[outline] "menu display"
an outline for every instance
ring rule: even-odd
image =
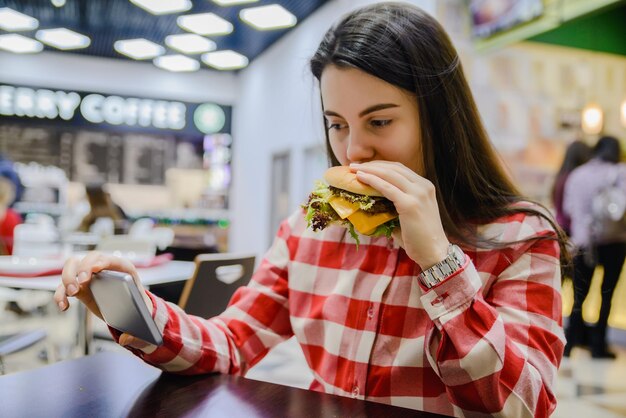
[[[35,127],[23,126],[15,124],[0,125],[0,153],[12,160],[18,162],[24,162],[35,161],[43,165],[51,165],[60,166],[60,161],[61,149],[59,137],[49,130],[41,127]]]
[[[70,180],[86,183],[99,182],[137,184],[163,184],[165,180],[165,170],[176,165],[176,151],[178,143],[187,143],[183,139],[168,135],[160,135],[110,132],[80,129],[60,129],[54,126],[40,126],[34,127],[16,123],[8,123],[4,124],[0,123],[0,153],[15,162],[29,163],[35,162],[45,166],[54,166],[62,168]]]

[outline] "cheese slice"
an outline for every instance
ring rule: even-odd
[[[361,209],[357,203],[351,202],[339,196],[332,196],[328,201],[328,202],[342,219],[348,218],[348,217],[356,212]]]
[[[348,219],[354,226],[357,231],[363,235],[367,235],[373,233],[378,226],[397,217],[397,215],[389,213],[379,213],[371,215],[361,210],[358,210],[348,217]]]

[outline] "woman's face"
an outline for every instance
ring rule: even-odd
[[[354,162],[365,162],[373,160],[382,160],[400,162],[418,174],[423,174],[422,164],[419,117],[417,102],[411,94],[391,84],[357,69],[345,68],[329,65],[324,70],[321,77],[321,92],[327,129],[331,147],[338,161],[344,166]]]

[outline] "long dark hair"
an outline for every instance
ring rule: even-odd
[[[319,81],[325,68],[329,65],[345,68],[356,68],[409,92],[416,97],[420,114],[420,122],[424,176],[435,185],[442,224],[447,234],[462,243],[482,247],[499,247],[504,245],[481,235],[471,226],[521,212],[545,218],[555,229],[561,249],[562,261],[566,260],[565,235],[552,219],[542,211],[531,207],[511,204],[524,199],[505,173],[485,131],[472,95],[464,75],[458,55],[445,31],[436,20],[418,8],[407,4],[386,2],[365,7],[350,13],[328,31],[310,62],[311,71]],[[330,165],[340,165],[332,151],[326,134]]]
[[[594,157],[598,158],[604,161],[614,163],[618,163],[621,158],[621,147],[618,139],[614,137],[610,136],[602,136],[598,141],[594,147],[593,152]]]
[[[579,140],[578,140],[571,143],[567,148],[560,168],[557,174],[557,177],[561,175],[569,173],[579,166],[585,163],[590,159],[592,150],[590,146]]]
[[[567,176],[577,167],[587,162],[591,157],[591,147],[581,140],[577,140],[568,145],[561,165],[555,177],[555,181],[554,181],[551,194],[554,201],[556,197],[558,183]]]

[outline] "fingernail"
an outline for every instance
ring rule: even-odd
[[[65,302],[62,301],[58,303],[59,309],[61,310],[65,310],[65,306],[66,306]]]
[[[86,272],[81,272],[80,274],[79,272],[78,279],[79,283],[82,283],[87,281],[89,276],[88,275]]]
[[[75,295],[78,291],[78,288],[73,284],[71,284],[67,286],[67,293],[71,296]]]

